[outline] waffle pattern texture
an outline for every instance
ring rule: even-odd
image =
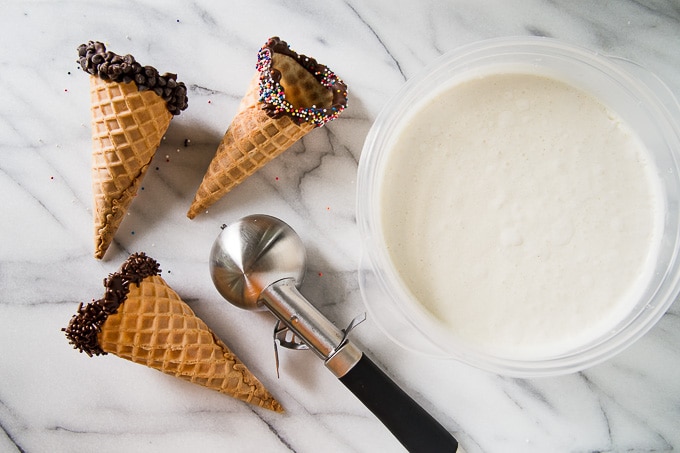
[[[192,219],[202,212],[247,178],[283,152],[314,128],[312,124],[297,124],[289,117],[271,118],[262,110],[253,105],[237,114],[223,138],[196,194],[187,215]]]
[[[95,258],[102,258],[110,245],[117,230],[141,184],[142,180],[169,125],[172,115],[167,109],[165,101],[153,91],[139,91],[134,83],[122,83],[106,81],[91,75],[90,80],[92,127],[92,179],[93,189]]]
[[[130,284],[127,298],[115,314],[109,315],[98,335],[99,344],[104,351],[199,385],[207,387],[257,406],[282,413],[282,407],[236,356],[168,285],[160,276],[151,276],[143,279],[139,284]]]

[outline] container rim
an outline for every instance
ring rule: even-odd
[[[482,57],[488,59],[496,55],[534,55],[539,66],[542,56],[571,60],[591,70],[604,72],[623,86],[635,92],[659,119],[672,156],[672,170],[677,180],[680,173],[680,108],[671,90],[656,76],[642,67],[624,59],[604,55],[586,48],[552,38],[536,37],[507,37],[474,42],[460,47],[441,56],[404,84],[381,109],[365,140],[358,168],[356,199],[357,221],[363,248],[363,256],[359,271],[361,281],[366,279],[361,275],[369,273],[386,301],[381,302],[396,310],[395,315],[434,344],[434,350],[443,350],[442,357],[453,358],[477,367],[502,374],[523,377],[563,374],[578,371],[604,361],[625,349],[651,329],[680,295],[680,222],[676,221],[672,255],[663,287],[658,290],[663,300],[650,308],[643,311],[616,335],[610,336],[593,347],[553,358],[536,360],[517,360],[491,356],[461,344],[452,344],[446,347],[436,341],[432,332],[433,316],[411,296],[392,265],[381,240],[380,223],[376,185],[381,168],[382,150],[390,139],[389,133],[401,120],[394,112],[413,100],[413,93],[426,86],[435,73],[448,69],[465,70],[467,65]],[[400,339],[398,334],[380,321],[379,311],[372,307],[375,291],[370,294],[362,287],[363,302],[376,319],[378,326],[393,340],[404,347],[412,349]]]

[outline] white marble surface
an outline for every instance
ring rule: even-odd
[[[525,2],[451,0],[342,2],[240,1],[41,2],[4,0],[0,2],[0,235],[0,452],[234,451],[302,452],[401,451],[400,443],[308,352],[282,351],[281,379],[276,378],[271,338],[273,322],[270,316],[241,311],[223,303],[208,278],[207,255],[221,224],[255,212],[277,215],[294,227],[308,246],[308,274],[302,290],[332,320],[343,326],[364,309],[358,289],[356,268],[361,253],[355,221],[356,172],[364,137],[383,104],[410,77],[441,54],[463,44],[491,37],[534,34],[551,36],[639,62],[654,71],[680,95],[680,4],[677,0],[599,2],[534,0]],[[390,342],[370,319],[356,330],[354,338],[385,370],[453,433],[468,452],[665,452],[680,449],[680,307],[677,303],[650,333],[621,355],[584,372],[563,377],[521,380],[496,376],[459,363],[434,360],[406,352]],[[102,296],[102,279],[134,251],[145,251],[160,262],[166,279],[243,359],[288,409],[283,416],[265,411],[112,356],[90,358],[71,349],[61,332],[79,302]],[[91,39],[102,40],[116,53],[130,53],[163,71],[176,72],[189,88],[189,109],[174,119],[141,191],[104,262],[92,258],[88,79],[75,62],[77,45]],[[325,62],[350,85],[350,108],[336,121],[312,133],[193,222],[184,217],[195,190],[253,72],[256,52],[269,36],[279,35],[297,50]]]

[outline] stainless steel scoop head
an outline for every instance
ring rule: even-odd
[[[263,290],[278,281],[290,278],[298,285],[303,281],[306,265],[306,259],[304,246],[300,238],[290,226],[276,218],[264,215],[252,215],[243,218],[225,228],[212,246],[210,261],[210,272],[215,286],[222,296],[233,304],[248,310],[266,310],[260,297]]]

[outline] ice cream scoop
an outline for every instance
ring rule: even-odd
[[[220,294],[232,304],[247,310],[270,310],[278,319],[278,325],[282,325],[323,360],[326,366],[378,418],[409,451],[440,451],[455,452],[459,448],[456,439],[438,422],[399,387],[354,344],[348,338],[349,328],[340,330],[312,305],[297,289],[304,276],[307,256],[302,241],[292,228],[279,219],[264,215],[251,215],[225,226],[213,244],[210,259],[210,270],[213,281]]]

